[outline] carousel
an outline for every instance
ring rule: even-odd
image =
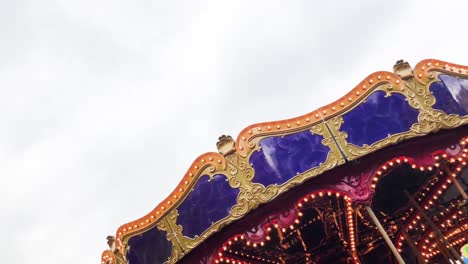
[[[229,136],[221,136],[217,144],[217,151],[204,154],[198,157],[189,168],[174,191],[145,216],[118,228],[115,235],[107,237],[109,249],[104,251],[101,258],[102,264],[217,263],[245,264],[362,263],[467,263],[468,239],[468,67],[430,59],[419,62],[413,69],[407,62],[398,61],[391,72],[383,71],[372,73],[347,94],[333,103],[305,115],[286,120],[256,124],[246,127],[235,140]]]

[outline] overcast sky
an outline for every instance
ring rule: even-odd
[[[0,209],[3,238],[0,243],[0,262],[5,263],[100,263],[100,254],[107,247],[105,238],[122,224],[145,215],[174,188],[194,159],[202,153],[216,150],[215,144],[220,134],[236,135],[249,124],[287,118],[307,113],[338,98],[371,73],[378,70],[390,70],[397,59],[406,59],[413,65],[424,58],[435,58],[468,65],[468,1],[347,1],[199,1],[34,0],[0,0],[0,174],[1,180]]]

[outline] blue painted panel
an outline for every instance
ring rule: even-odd
[[[297,174],[301,173],[318,166],[320,163],[325,161],[330,150],[329,148],[321,143],[323,137],[319,135],[314,135],[309,130],[285,136],[279,136],[271,137],[260,140],[259,145],[261,149],[253,153],[250,158],[250,162],[255,171],[253,182],[260,183],[266,186],[273,184],[283,184]]]
[[[347,132],[348,136],[347,141],[357,146],[370,145],[385,138],[390,135],[408,131],[413,124],[417,123],[418,111],[410,107],[403,95],[395,93],[390,96],[386,96],[386,92],[378,91],[369,96],[366,100],[344,115],[343,116],[344,122],[340,130]]]
[[[239,193],[239,189],[231,188],[224,175],[218,174],[210,181],[207,175],[201,177],[195,186],[194,189],[187,197],[178,208],[179,216],[177,219],[177,224],[180,224],[183,228],[182,235],[192,238],[200,235],[214,223],[228,216],[231,208],[237,203],[237,197]]]
[[[172,243],[166,239],[166,233],[154,227],[140,235],[135,236],[129,239],[128,243],[129,249],[126,256],[130,264],[161,264],[167,261],[171,255],[172,249]]]
[[[462,116],[468,115],[468,80],[446,75],[439,75],[440,82],[435,82],[430,85],[430,90],[436,99],[436,103],[434,104],[433,108],[443,111],[448,114],[456,114]]]

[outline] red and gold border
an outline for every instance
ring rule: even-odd
[[[116,234],[117,248],[123,255],[124,253],[123,242],[131,235],[140,233],[152,227],[173,208],[189,193],[190,189],[196,182],[203,173],[214,173],[223,170],[226,166],[226,161],[223,156],[218,153],[210,152],[211,153],[206,153],[198,157],[192,164],[174,191],[164,200],[160,203],[149,213],[143,217],[119,227]]]
[[[347,94],[334,102],[309,113],[298,117],[277,121],[254,124],[247,127],[238,135],[236,142],[236,148],[239,155],[246,157],[252,152],[255,145],[252,141],[260,136],[289,133],[309,128],[315,124],[322,122],[326,119],[348,110],[356,104],[369,93],[382,84],[391,84],[394,89],[404,89],[405,83],[399,76],[391,72],[382,71],[371,74],[363,80]],[[175,208],[188,194],[191,188],[203,173],[212,173],[226,169],[226,161],[223,156],[218,153],[211,152],[199,156],[192,164],[174,191],[148,214],[143,217],[119,227],[116,233],[116,245],[121,254],[125,254],[123,242],[132,235],[140,233],[152,227],[173,208]],[[468,67],[433,59],[429,59],[419,62],[414,69],[414,76],[420,83],[426,83],[436,80],[434,71],[443,72],[458,75],[468,75]],[[111,258],[108,251],[104,251],[103,257]]]

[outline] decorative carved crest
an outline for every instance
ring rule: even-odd
[[[414,77],[413,69],[411,67],[408,62],[406,62],[403,60],[398,60],[394,66],[393,69],[394,69],[394,73],[398,75],[401,79],[406,80],[410,79]]]
[[[236,151],[234,139],[230,136],[223,135],[219,137],[217,144],[218,152],[222,155],[226,157]]]

